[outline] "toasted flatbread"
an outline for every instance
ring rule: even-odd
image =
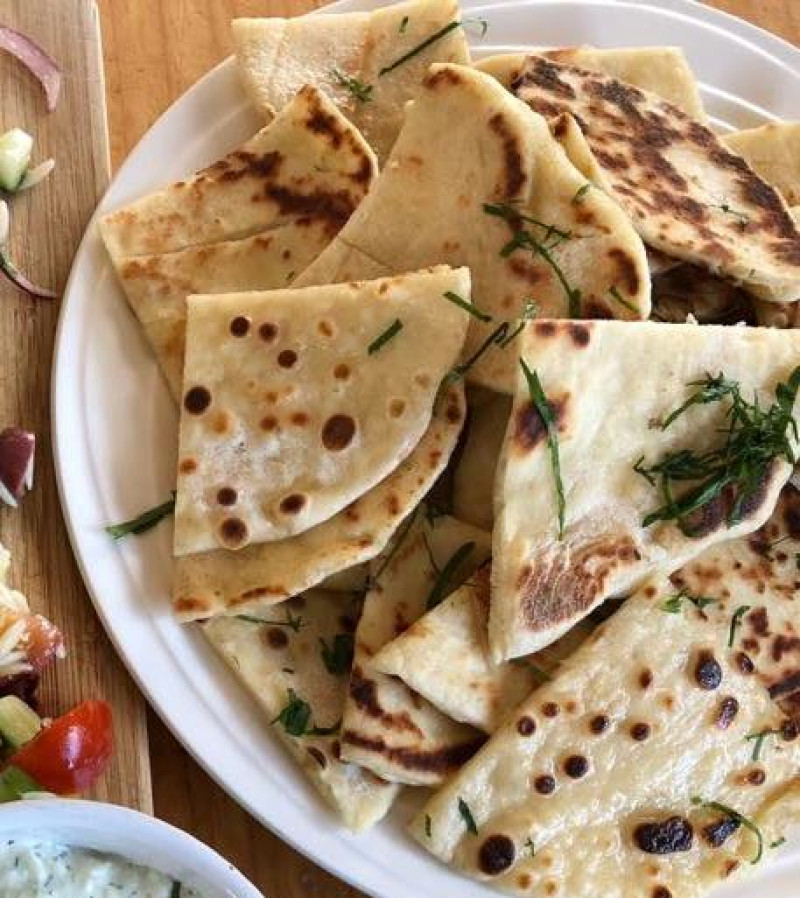
[[[429,424],[441,381],[458,361],[470,315],[444,297],[451,292],[468,302],[470,283],[468,270],[440,268],[383,280],[292,290],[189,298],[175,521],[175,555],[183,555],[217,548],[240,549],[249,544],[284,539],[326,521],[387,477],[415,448]]]
[[[800,122],[775,122],[756,128],[724,135],[721,140],[730,150],[745,159],[752,168],[767,182],[779,191],[790,206],[800,205]]]
[[[752,871],[756,860],[773,852],[790,825],[800,819],[797,800],[800,745],[796,721],[780,707],[782,682],[772,655],[782,652],[782,670],[797,670],[792,599],[797,599],[795,558],[800,542],[796,535],[785,542],[791,558],[767,560],[742,539],[711,549],[680,574],[693,596],[679,596],[677,586],[661,579],[642,588],[526,702],[474,758],[435,795],[414,821],[413,834],[424,847],[459,870],[514,894],[544,898],[553,894],[579,898],[667,895],[695,898],[716,882]],[[797,523],[798,497],[795,492],[778,510],[765,532],[786,535]],[[745,606],[752,606],[740,628],[733,623]],[[793,648],[781,650],[787,636]],[[756,752],[758,733],[766,733]],[[468,812],[473,831],[464,823]]]
[[[587,177],[619,202],[646,243],[670,256],[692,262],[741,284],[761,299],[778,302],[797,299],[800,282],[800,235],[781,195],[756,174],[741,157],[732,154],[710,130],[658,96],[609,77],[537,56],[529,56],[512,90],[534,110],[548,117],[570,156]]]
[[[645,318],[650,314],[649,275],[643,247],[623,212],[599,190],[591,189],[551,136],[544,119],[532,113],[489,76],[463,66],[433,65],[406,117],[405,124],[381,177],[339,238],[299,277],[298,284],[327,283],[359,277],[364,265],[383,264],[385,273],[405,271],[443,262],[469,266],[477,305],[488,321],[472,317],[464,355],[470,361],[504,320],[508,335],[532,298],[542,317],[568,317],[577,303],[585,317]],[[515,350],[494,343],[468,368],[471,380],[504,392],[513,391]],[[526,229],[551,260],[511,243]],[[485,203],[537,219],[540,225],[486,213]]]
[[[697,83],[682,49],[677,47],[606,48],[580,47],[541,51],[541,55],[554,61],[598,72],[656,94],[684,111],[688,116],[705,123],[706,117]],[[525,52],[486,57],[475,64],[477,68],[493,76],[509,89],[518,78],[526,57]]]
[[[338,732],[317,736],[308,732],[315,728],[334,729],[341,719],[349,672],[344,656],[327,657],[336,674],[327,667],[323,641],[328,652],[333,653],[337,645],[336,637],[347,642],[352,633],[354,604],[352,595],[311,591],[263,616],[269,623],[259,623],[258,618],[221,618],[203,625],[201,631],[264,711],[264,720],[288,749],[305,774],[347,827],[359,832],[380,820],[388,810],[397,794],[396,787],[355,766],[341,761]],[[309,718],[306,727],[298,725],[297,718],[304,710],[295,703],[295,721],[287,723],[278,719],[293,697],[309,706]]]
[[[443,597],[446,589],[456,589],[489,555],[490,535],[446,516],[429,522],[421,508],[382,557],[372,563],[372,582],[357,629],[355,657],[342,728],[342,757],[369,769],[385,779],[404,783],[430,785],[442,781],[476,751],[486,738],[473,728],[453,721],[414,694],[402,682],[375,670],[372,659],[379,649],[421,616],[438,586]],[[444,580],[449,561],[455,557],[459,562]],[[456,554],[471,543],[473,547],[461,557]]]
[[[457,0],[410,0],[368,13],[344,13],[301,16],[293,19],[269,18],[234,19],[232,27],[237,62],[243,82],[254,104],[267,116],[281,108],[303,84],[314,84],[321,88],[358,127],[383,161],[387,157],[401,127],[404,103],[414,98],[431,62],[469,63],[469,51],[462,28],[456,27],[390,71],[383,71],[452,23],[461,20]]]
[[[302,534],[274,543],[252,545],[236,553],[220,550],[175,558],[172,610],[184,621],[249,612],[279,602],[326,582],[330,589],[330,578],[348,574],[383,550],[398,526],[417,506],[445,468],[455,447],[465,416],[464,388],[457,384],[447,390],[444,400],[435,405],[431,424],[415,449],[385,480],[329,520]]]
[[[691,317],[700,324],[737,324],[741,322],[751,325],[757,323],[754,307],[759,301],[737,285],[714,275],[704,269],[692,264],[683,262],[669,267],[652,278],[652,320],[683,324]],[[775,310],[786,308],[786,304],[764,302],[760,303]]]
[[[396,677],[450,718],[469,724],[488,733],[494,732],[509,713],[541,682],[551,677],[560,662],[577,648],[595,628],[585,620],[555,644],[530,657],[493,665],[488,649],[487,628],[489,612],[489,570],[485,567],[473,574],[468,582],[381,649],[372,661],[376,669]]]
[[[471,404],[468,419],[468,428],[465,442],[454,471],[452,501],[454,514],[458,519],[488,531],[492,529],[494,518],[493,500],[495,472],[511,409],[511,401],[509,395],[485,391],[486,395],[479,403]]]
[[[185,182],[180,182],[105,217],[99,224],[128,302],[140,321],[176,399],[180,398],[184,355],[185,301],[188,295],[283,288],[321,252],[367,193],[377,173],[377,159],[357,131],[318,90],[305,86],[273,122],[247,144]]]
[[[662,519],[645,526],[647,516],[665,503],[656,478],[651,483],[634,468],[659,463],[668,452],[689,450],[696,454],[723,447],[730,399],[692,406],[664,429],[668,417],[700,388],[690,384],[721,375],[738,383],[742,398],[751,404],[756,396],[764,409],[774,404],[777,385],[789,382],[800,360],[800,332],[755,328],[647,323],[541,321],[530,324],[520,346],[524,359],[537,373],[554,415],[565,504],[563,540],[559,538],[558,496],[549,443],[522,370],[497,475],[490,643],[496,661],[529,653],[552,642],[606,598],[627,593],[653,572],[674,570],[715,543],[754,531],[768,518],[793,466],[782,456],[773,459],[732,521],[736,498],[729,490],[681,521]],[[677,501],[694,482],[672,485]]]

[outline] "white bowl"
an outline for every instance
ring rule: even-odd
[[[199,890],[208,898],[264,898],[263,894],[230,864],[214,851],[193,837],[164,822],[129,809],[104,803],[75,800],[45,799],[0,804],[0,844],[10,839],[46,841],[118,855],[124,859],[153,869]]]

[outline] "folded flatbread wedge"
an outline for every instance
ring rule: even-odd
[[[800,122],[775,122],[759,127],[724,135],[721,140],[730,150],[745,159],[752,168],[767,182],[780,192],[789,206],[800,206]]]
[[[202,625],[202,633],[265,712],[265,721],[284,744],[303,771],[346,826],[359,832],[383,818],[396,796],[398,788],[353,765],[341,761],[338,735],[352,654],[352,632],[358,611],[352,595],[312,591],[264,614],[264,623],[257,617],[221,618]]]
[[[186,296],[285,287],[322,251],[366,194],[377,174],[377,159],[358,132],[322,93],[312,87],[303,87],[267,127],[236,151],[185,181],[174,184],[101,219],[100,228],[127,299],[140,322],[177,400],[181,396]]]
[[[654,571],[672,571],[715,543],[749,533],[764,524],[793,468],[783,449],[797,450],[800,332],[758,328],[646,323],[533,321],[520,343],[522,357],[537,375],[553,420],[550,439],[522,369],[497,476],[490,642],[496,660],[528,654],[552,642],[606,598],[624,595]],[[772,451],[753,456],[757,446],[773,446]],[[555,445],[561,472],[554,476]],[[751,472],[747,481],[740,465]]]
[[[695,898],[719,881],[758,869],[753,864],[773,853],[790,825],[797,822],[800,750],[797,723],[779,704],[781,686],[773,680],[771,656],[796,632],[787,620],[797,599],[795,559],[800,543],[796,536],[786,541],[788,558],[768,560],[749,551],[746,538],[710,550],[689,567],[686,592],[664,579],[643,587],[517,711],[476,756],[435,795],[414,820],[412,832],[421,845],[457,869],[511,893],[539,898],[620,898],[660,896]],[[787,536],[797,523],[797,493],[777,512],[766,532]],[[783,667],[796,669],[796,647],[782,656]]]
[[[509,714],[537,685],[551,677],[561,660],[573,652],[595,628],[587,621],[583,621],[556,643],[530,657],[517,659],[497,665],[492,663],[488,647],[487,627],[489,612],[489,569],[485,566],[473,574],[467,582],[440,604],[426,613],[401,634],[383,647],[371,662],[377,670],[396,677],[450,718],[469,724],[488,733],[494,732]]]
[[[189,298],[175,525],[176,556],[217,548],[240,549],[249,544],[284,539],[326,521],[387,477],[415,448],[428,427],[441,382],[459,358],[470,315],[444,297],[446,293],[458,294],[467,305],[470,291],[469,271],[442,268],[382,280],[293,290]]]
[[[656,94],[681,109],[692,118],[705,123],[706,117],[696,80],[682,49],[677,47],[598,48],[584,46],[554,50],[541,51],[541,55],[556,62],[598,72]],[[476,63],[476,67],[498,79],[506,88],[510,88],[520,75],[527,53],[517,53],[485,57]]]
[[[435,404],[431,423],[416,448],[388,477],[327,521],[301,534],[273,543],[251,545],[235,553],[222,549],[175,558],[173,593],[173,611],[183,621],[250,612],[280,602],[323,583],[328,578],[348,574],[383,550],[398,527],[418,505],[443,471],[455,447],[466,413],[463,386],[454,384],[445,391],[443,400]]]
[[[712,131],[656,95],[592,71],[558,63],[541,56],[529,56],[512,89],[534,110],[548,117],[574,163],[587,177],[619,202],[646,243],[670,256],[693,262],[740,283],[760,298],[772,301],[796,300],[800,283],[800,235],[781,195],[754,172],[740,156],[732,154]]]
[[[516,363],[513,342],[517,319],[525,315],[532,299],[541,316],[647,318],[650,308],[648,268],[643,246],[620,208],[600,191],[591,189],[551,135],[544,119],[526,108],[488,75],[461,66],[435,65],[426,78],[415,101],[408,107],[405,123],[387,165],[365,201],[338,238],[298,279],[298,284],[330,283],[359,277],[378,262],[387,274],[443,263],[469,266],[480,317],[472,317],[464,354],[469,376],[480,384],[511,393]]]
[[[468,759],[486,739],[479,731],[449,718],[408,689],[401,681],[376,671],[372,659],[381,647],[425,613],[426,608],[460,585],[489,555],[490,535],[446,516],[429,521],[422,507],[398,534],[390,548],[372,564],[371,583],[356,633],[354,664],[342,727],[342,757],[367,768],[387,780],[425,786],[439,783]]]
[[[267,116],[281,108],[304,83],[317,85],[361,131],[382,161],[387,157],[401,127],[404,103],[414,98],[431,62],[469,63],[469,51],[462,27],[453,27],[462,17],[457,0],[412,0],[367,12],[308,15],[294,18],[235,18],[232,27],[237,63],[246,89],[254,104]],[[420,46],[439,34],[435,40]]]

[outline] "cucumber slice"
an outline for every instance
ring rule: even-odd
[[[10,766],[0,773],[0,803],[15,801],[21,798],[27,793],[43,791],[42,787],[26,773],[18,767]]]
[[[40,731],[42,727],[42,722],[39,716],[20,699],[12,695],[0,698],[0,736],[8,747],[14,752],[33,739]]]
[[[0,188],[7,192],[13,192],[17,190],[23,179],[29,165],[33,143],[33,137],[17,127],[0,135]]]

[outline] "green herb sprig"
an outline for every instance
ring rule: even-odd
[[[478,828],[470,807],[460,796],[458,802],[458,809],[467,829],[471,834],[476,835],[478,834]]]
[[[481,37],[485,36],[489,26],[488,21],[481,19],[465,19],[461,21],[452,21],[434,33],[390,64],[380,69],[377,77],[382,77],[396,69],[457,29],[468,25],[477,23],[481,29]],[[405,30],[401,23],[400,34]],[[406,28],[409,23],[405,22]]]
[[[286,733],[294,737],[313,736],[326,736],[338,733],[341,727],[341,720],[331,727],[322,727],[314,726],[312,722],[312,713],[310,705],[298,696],[293,689],[288,689],[288,702],[276,717],[271,721],[273,725],[277,723],[283,727]]]
[[[537,372],[531,370],[522,358],[520,363],[526,379],[531,400],[541,419],[546,431],[551,463],[551,468],[555,484],[558,514],[558,539],[563,541],[565,525],[565,513],[566,505],[564,487],[561,473],[559,443],[557,423],[553,409],[543,389]]]
[[[713,604],[719,604],[719,600],[705,596],[695,596],[685,589],[681,589],[679,592],[666,598],[660,607],[664,612],[676,614],[680,612],[683,606],[683,601],[688,601],[694,605],[698,610],[702,610],[706,607]]]
[[[703,801],[700,797],[695,796],[691,799],[693,804],[704,808],[717,811],[725,815],[730,819],[738,823],[753,833],[757,839],[757,850],[755,855],[751,861],[754,865],[759,863],[763,857],[764,845],[763,835],[759,827],[752,821],[734,809],[724,804],[715,801],[707,802]]]
[[[609,295],[619,304],[628,310],[637,315],[639,314],[639,310],[630,302],[623,297],[615,285],[608,290]]]
[[[451,291],[447,291],[442,295],[450,302],[467,312],[478,320],[485,323],[492,321],[492,315],[482,311],[474,305],[457,294]]]
[[[368,354],[373,355],[379,351],[403,329],[403,322],[399,319],[395,319],[393,323],[374,339],[368,346]]]
[[[754,745],[751,758],[752,762],[756,762],[760,760],[762,749],[766,739],[771,736],[781,736],[781,730],[769,728],[756,733],[749,734],[745,737],[746,741],[753,741]]]
[[[176,495],[173,491],[172,498],[161,504],[144,512],[137,517],[119,524],[112,525],[105,528],[106,532],[116,540],[123,538],[129,535],[139,535],[152,529],[165,519],[174,513],[176,500]]]
[[[741,626],[744,615],[751,610],[752,606],[750,605],[741,605],[735,609],[731,619],[729,630],[728,642],[727,644],[729,648],[733,647],[737,630]]]
[[[347,75],[337,68],[333,68],[332,73],[337,82],[346,89],[361,103],[366,103],[372,101],[373,86],[363,82],[356,78]]]
[[[699,389],[665,419],[661,427],[665,429],[692,407],[728,400],[730,404],[726,411],[727,427],[723,430],[724,442],[717,448],[701,453],[686,449],[669,452],[658,462],[650,466],[644,465],[644,456],[635,463],[634,470],[660,489],[664,503],[644,518],[643,526],[647,527],[658,521],[675,520],[686,535],[694,535],[687,518],[719,497],[726,490],[733,490],[733,497],[726,517],[729,527],[741,521],[748,501],[754,496],[763,480],[764,472],[775,459],[784,458],[792,465],[797,461],[793,440],[798,440],[798,427],[792,413],[800,384],[800,366],[797,366],[786,383],[777,385],[774,404],[764,410],[756,400],[749,402],[743,396],[738,382],[726,378],[723,374],[690,383]],[[681,483],[694,483],[680,498],[674,495],[674,487]]]
[[[294,616],[289,608],[285,608],[285,620],[274,620],[261,618],[251,615],[243,614],[235,615],[236,619],[246,622],[258,625],[267,625],[279,627],[286,627],[296,633],[306,624],[301,616]]]
[[[352,666],[354,653],[354,636],[350,633],[336,633],[333,638],[330,645],[320,636],[319,641],[322,660],[327,671],[333,675],[342,675],[350,672]]]
[[[456,577],[459,571],[475,550],[476,544],[472,540],[460,546],[452,555],[438,573],[436,580],[426,600],[426,609],[430,610],[438,606],[444,598],[452,592]]]

